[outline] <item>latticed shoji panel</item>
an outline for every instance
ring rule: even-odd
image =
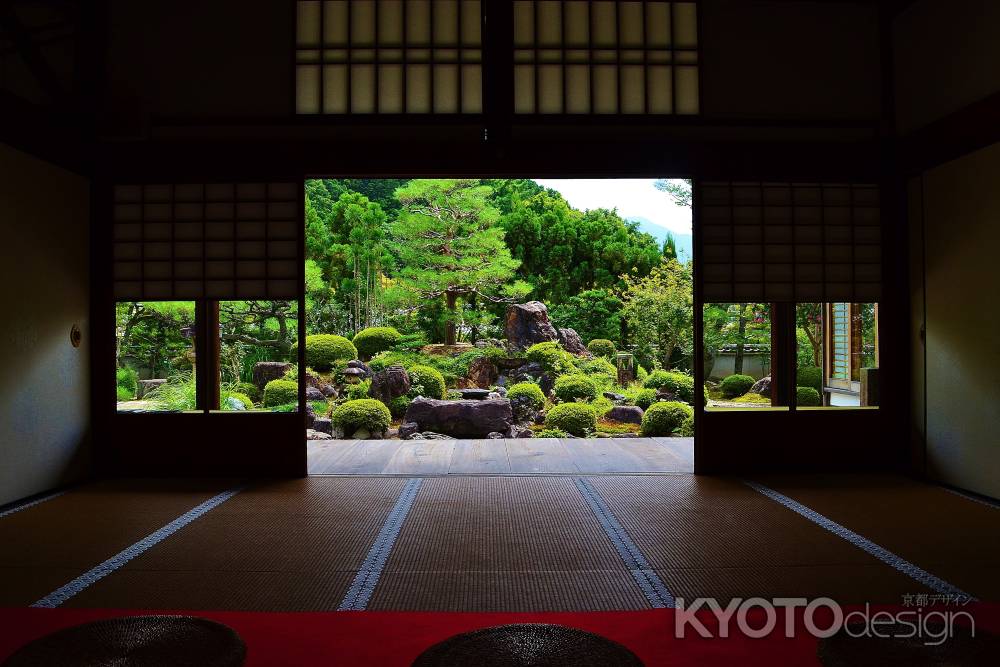
[[[477,114],[482,112],[482,8],[479,0],[297,0],[296,82],[298,114],[392,114],[451,113]]]
[[[298,293],[298,242],[302,224],[299,213],[299,188],[293,183],[243,183],[239,184],[169,184],[116,186],[114,190],[114,291],[117,300],[218,298],[295,299]]]
[[[701,263],[703,297],[706,302],[789,302],[878,302],[881,291],[881,238],[879,189],[876,185],[858,184],[753,183],[703,182],[698,185],[698,209],[701,243],[697,260]]]
[[[525,114],[697,114],[699,110],[697,5],[693,2],[631,1],[515,0],[513,4],[515,55],[515,112]]]

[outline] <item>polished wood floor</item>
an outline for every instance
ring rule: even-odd
[[[523,474],[680,473],[693,471],[693,438],[655,438],[556,439],[552,438],[406,441],[396,440],[336,440],[308,442],[309,474],[316,475],[373,474],[427,475],[464,474]]]

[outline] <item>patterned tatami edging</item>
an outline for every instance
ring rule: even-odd
[[[804,505],[764,485],[745,479],[744,484],[834,534],[900,572],[938,593],[957,596],[976,602],[976,598],[950,583],[941,579],[870,540]]]
[[[0,510],[0,519],[18,512],[38,505],[47,501],[62,496],[70,490],[68,488],[38,496],[32,497],[26,500],[7,505],[5,509]]]
[[[236,487],[215,496],[193,508],[179,517],[85,573],[32,604],[35,608],[54,608],[58,607],[96,582],[122,567],[135,558],[203,515],[234,496],[244,488]]]
[[[575,484],[607,535],[612,542],[632,576],[650,603],[653,608],[674,608],[676,603],[674,598],[638,547],[631,539],[622,525],[599,493],[587,478],[576,478]]]
[[[362,610],[366,609],[395,543],[423,481],[417,477],[407,482],[368,553],[351,586],[337,610]]]

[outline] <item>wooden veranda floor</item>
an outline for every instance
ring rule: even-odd
[[[564,474],[693,472],[693,438],[656,438],[557,439],[553,438],[449,440],[333,440],[308,442],[308,469],[310,475],[370,474],[431,475],[458,474],[529,474],[533,473]]]

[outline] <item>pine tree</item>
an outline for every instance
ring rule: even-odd
[[[460,314],[457,308],[459,298],[468,302],[477,297],[493,302],[512,301],[526,294],[527,286],[520,282],[510,282],[520,263],[512,258],[504,240],[504,232],[498,224],[499,213],[488,204],[493,189],[474,180],[436,179],[412,181],[395,192],[403,209],[391,227],[392,249],[398,260],[397,284],[417,308],[428,306],[443,299],[447,308],[446,344],[453,345],[456,340],[456,322]]]

